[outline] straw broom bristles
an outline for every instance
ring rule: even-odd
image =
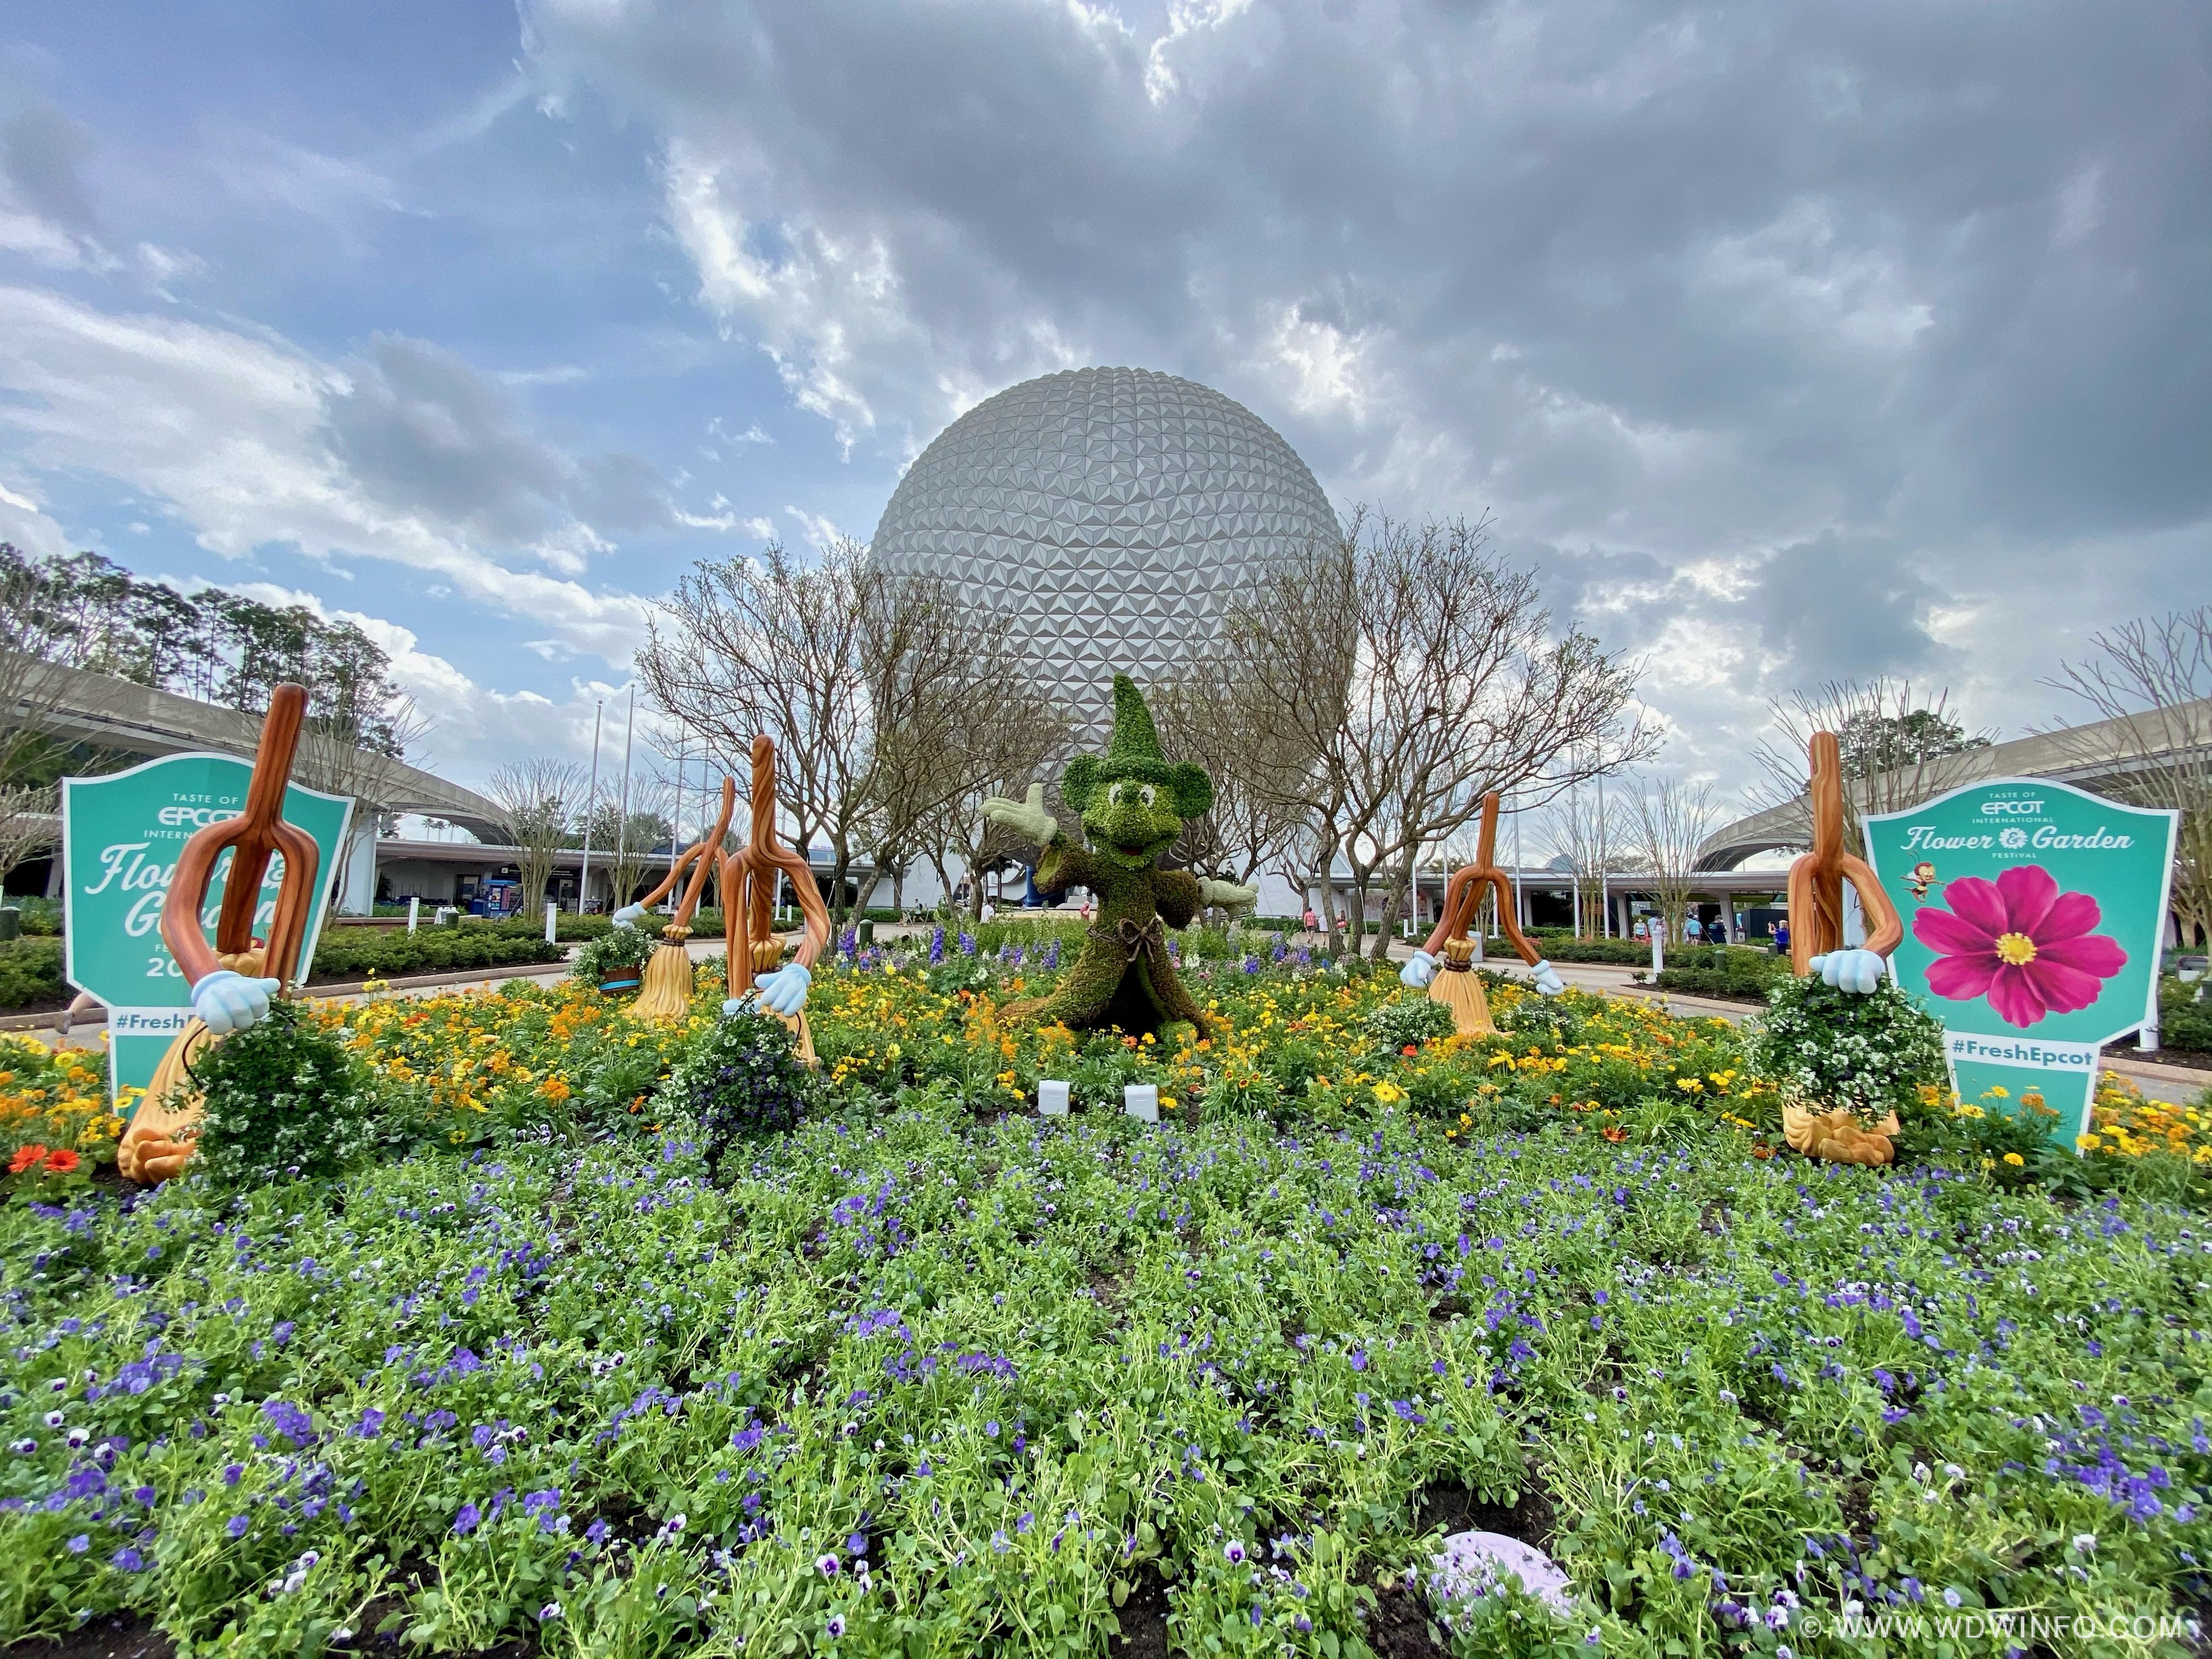
[[[1480,980],[1472,969],[1473,945],[1465,939],[1446,940],[1443,947],[1441,968],[1430,982],[1428,998],[1444,1006],[1452,1014],[1455,1033],[1463,1036],[1490,1035],[1495,1031]]]
[[[118,1147],[118,1170],[126,1179],[147,1184],[174,1176],[190,1154],[189,1141],[179,1138],[198,1124],[204,1100],[191,1077],[191,1066],[219,1039],[196,1016],[189,1021],[164,1053]],[[218,956],[222,966],[249,977],[263,976],[264,952],[255,950]]]
[[[688,1017],[693,990],[693,966],[684,940],[690,930],[670,929],[646,965],[631,1014],[634,1018],[660,1023],[676,1023]]]

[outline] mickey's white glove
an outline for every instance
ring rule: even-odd
[[[1402,968],[1399,975],[1401,984],[1413,988],[1425,988],[1431,983],[1439,965],[1437,958],[1424,950],[1417,950]]]
[[[811,973],[795,961],[759,979],[744,996],[726,1001],[722,1011],[726,1016],[737,1013],[757,997],[760,1005],[775,1014],[787,1018],[799,1014],[806,1003]]]
[[[1048,846],[1058,830],[1057,821],[1043,803],[1044,785],[1035,782],[1028,787],[1024,801],[1017,802],[1007,797],[993,796],[986,798],[980,807],[985,821],[1012,830],[1041,848]]]
[[[1843,949],[1811,958],[1808,967],[1827,985],[1850,994],[1867,994],[1875,992],[1887,972],[1887,960],[1878,953],[1863,949]]]
[[[1255,904],[1259,895],[1256,886],[1231,883],[1203,877],[1198,882],[1201,904],[1234,911],[1242,911]]]
[[[645,914],[642,905],[633,903],[620,908],[614,911],[611,919],[614,927],[626,931],[634,930],[637,921]]]
[[[281,981],[274,978],[251,979],[228,969],[218,969],[203,977],[192,988],[191,1000],[194,1012],[211,1032],[220,1036],[248,1028],[266,1018],[271,997],[281,990]]]
[[[1531,979],[1540,994],[1546,996],[1554,996],[1563,994],[1565,985],[1548,961],[1538,961],[1531,969]]]

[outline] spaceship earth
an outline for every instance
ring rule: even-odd
[[[1282,436],[1240,404],[1201,384],[1146,369],[1092,367],[1026,380],[979,404],[947,427],[917,459],[891,496],[871,545],[886,568],[950,580],[965,604],[1006,616],[1007,644],[1027,657],[1039,687],[1062,702],[1086,742],[1102,743],[1109,723],[1111,675],[1127,672],[1142,685],[1170,678],[1218,632],[1233,597],[1256,585],[1269,564],[1339,533],[1334,512],[1310,471]]]

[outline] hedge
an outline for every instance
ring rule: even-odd
[[[58,938],[28,936],[0,946],[0,1009],[22,1008],[34,1002],[51,1000],[61,996],[65,989],[62,977],[62,945]]]
[[[559,961],[566,955],[562,946],[544,941],[541,931],[535,934],[509,933],[495,925],[420,929],[414,933],[356,929],[326,931],[318,946],[312,967],[312,978],[327,980],[381,977]]]

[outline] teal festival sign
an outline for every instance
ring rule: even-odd
[[[159,917],[185,841],[198,829],[241,814],[252,769],[246,761],[208,752],[163,757],[115,775],[63,780],[67,981],[106,1005],[108,1012],[110,1099],[118,1105],[124,1089],[143,1090],[171,1041],[191,1018],[191,988],[159,934]],[[353,800],[293,785],[287,787],[283,817],[313,836],[321,863],[298,974],[306,978],[327,909]],[[233,854],[227,851],[219,857],[201,918],[211,944]],[[272,858],[256,910],[256,935],[271,919],[284,865],[281,854]]]
[[[1954,1088],[1970,1103],[2000,1088],[2013,1110],[2031,1092],[2059,1115],[2051,1134],[2068,1146],[2086,1132],[2102,1046],[2155,1022],[2159,955],[2166,927],[2178,813],[2124,805],[2060,781],[2002,777],[1962,787],[1904,811],[1866,817],[1867,857],[1903,918],[1905,934],[1892,961],[1898,981],[1942,1020]]]

